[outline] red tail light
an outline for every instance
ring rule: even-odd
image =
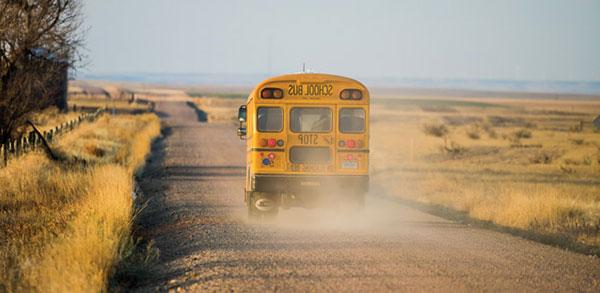
[[[351,139],[346,142],[346,146],[349,148],[354,148],[356,145],[355,141]]]
[[[268,146],[271,147],[275,147],[276,145],[276,140],[272,138],[268,140]]]

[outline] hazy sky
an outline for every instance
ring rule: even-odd
[[[315,71],[341,74],[355,77],[432,78],[478,78],[544,80],[600,80],[600,1],[395,1],[285,1],[115,0],[85,0],[86,24],[89,28],[87,47],[90,64],[84,72],[97,74],[134,73],[224,73],[246,74],[283,73],[299,71],[303,62]]]

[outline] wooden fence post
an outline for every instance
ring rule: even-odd
[[[22,137],[23,145],[23,152],[24,154],[28,152],[29,152],[29,142],[27,136],[23,135]]]
[[[6,148],[5,150],[7,154],[6,159],[7,165],[13,151],[12,140],[8,140],[10,141],[6,144]]]
[[[19,155],[22,156],[25,152],[26,144],[25,146],[25,141],[23,136],[20,136],[18,140],[19,140],[20,150]]]
[[[6,143],[5,142],[2,146],[2,151],[3,165],[5,168],[8,164],[8,144]]]
[[[3,147],[3,151],[4,163],[6,167],[8,164],[9,159],[10,155],[10,147],[9,143],[5,143]]]
[[[30,143],[32,150],[35,150],[37,145],[36,146],[37,141],[36,140],[37,136],[36,136],[34,131],[30,131],[32,132],[29,132],[29,137]]]
[[[32,132],[30,132],[30,141],[32,150],[35,150],[36,148],[36,135]]]
[[[21,146],[20,145],[20,141],[21,141],[19,137],[15,142],[15,156],[17,159],[20,155]]]

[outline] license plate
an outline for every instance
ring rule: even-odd
[[[358,169],[358,162],[354,161],[343,161],[342,164],[342,168],[347,169]]]

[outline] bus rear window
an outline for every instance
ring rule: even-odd
[[[360,108],[341,108],[339,114],[339,128],[340,132],[345,133],[360,133],[364,132],[365,128],[365,113],[364,109]]]
[[[281,108],[277,107],[259,107],[257,111],[257,125],[258,131],[263,132],[280,132],[283,127],[283,112]]]
[[[290,117],[291,121],[290,122],[292,132],[330,132],[332,127],[332,113],[330,108],[292,108]]]

